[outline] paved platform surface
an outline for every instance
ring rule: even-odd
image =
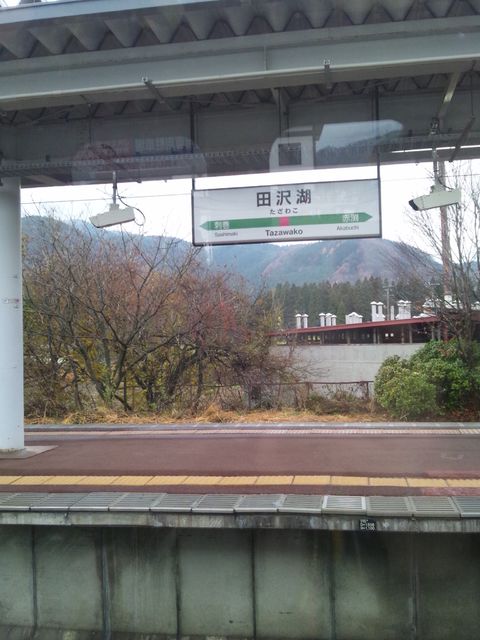
[[[265,425],[99,425],[32,427],[26,430],[26,446],[54,447],[30,458],[0,459],[0,491],[127,491],[183,493],[279,493],[366,495],[480,495],[480,423],[440,423],[302,424]]]

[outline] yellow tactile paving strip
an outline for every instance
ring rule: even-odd
[[[205,485],[215,485],[219,483],[222,478],[221,476],[189,476],[181,483],[184,485],[196,485],[200,486]]]
[[[86,478],[86,476],[52,476],[42,484],[49,485],[65,485],[78,484]],[[1,483],[1,478],[0,481]]]
[[[324,486],[391,487],[430,488],[452,488],[467,487],[480,488],[480,478],[452,479],[446,478],[394,477],[379,477],[328,475],[270,475],[248,476],[219,476],[199,475],[131,476],[125,475],[113,476],[67,476],[63,475],[33,476],[5,476],[0,476],[0,486],[8,487],[45,485],[49,487],[64,485],[119,486],[126,487],[157,486],[206,486],[210,485],[233,486],[302,486],[320,485]]]
[[[187,476],[183,475],[184,476],[155,476],[147,481],[144,485],[173,485],[182,484],[186,480]]]
[[[316,476],[308,475],[295,475],[294,479],[292,484],[299,485],[326,485],[331,484],[331,475],[320,475]]]
[[[440,479],[418,478],[407,478],[407,482],[409,487],[448,487],[447,483],[445,479]]]
[[[254,484],[256,480],[256,476],[225,476],[220,480],[219,485],[236,486],[242,486]]]
[[[110,484],[115,485],[121,485],[140,486],[144,486],[153,479],[153,476],[119,476]]]
[[[289,485],[293,483],[294,476],[290,475],[287,476],[283,475],[281,476],[258,476],[254,484],[259,485]]]
[[[20,476],[0,476],[0,485],[4,485],[11,484],[15,481],[20,479]]]
[[[355,486],[368,486],[368,477],[348,476],[332,476],[331,481],[331,485],[337,485],[344,486],[342,485]]]
[[[18,485],[38,485],[43,484],[52,478],[52,476],[21,476],[12,482],[11,484]]]
[[[392,486],[396,487],[403,486],[405,487],[408,486],[407,482],[407,478],[399,477],[373,477],[369,479],[369,486]]]
[[[121,476],[86,476],[74,483],[74,484],[81,485],[108,485],[113,484],[114,481]]]
[[[480,488],[480,479],[451,479],[447,481],[448,486],[453,487],[469,487]]]

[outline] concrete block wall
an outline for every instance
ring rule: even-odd
[[[368,640],[372,638],[424,640],[471,639],[478,636],[480,625],[480,537],[475,534],[426,534],[296,530],[231,530],[139,528],[104,528],[5,526],[0,527],[0,636],[1,640],[146,640],[226,638],[304,640]]]
[[[393,344],[369,345],[325,345],[315,344],[294,346],[293,359],[296,366],[301,369],[304,375],[304,381],[338,382],[350,382],[373,381],[381,365],[387,357],[398,355],[403,358],[408,358],[425,345],[421,343],[409,344]],[[286,346],[273,346],[272,353],[282,356],[288,356],[290,347]]]

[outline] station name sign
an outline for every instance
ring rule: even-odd
[[[381,227],[379,179],[309,183],[256,187],[200,190],[193,192],[192,206],[193,224],[193,244],[197,246],[212,245],[357,238],[381,237]]]

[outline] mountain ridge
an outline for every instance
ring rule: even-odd
[[[208,248],[211,261],[216,267],[225,268],[240,273],[250,281],[254,273],[256,281],[261,280],[270,287],[285,282],[299,285],[325,281],[341,283],[346,282],[352,283],[360,279],[372,277],[381,277],[388,280],[396,280],[400,274],[412,273],[412,261],[416,262],[415,271],[419,270],[419,265],[425,265],[425,275],[438,268],[434,260],[425,253],[404,244],[381,238],[369,238],[365,239],[329,240],[283,246],[279,245],[240,245]],[[251,247],[257,247],[253,252]]]
[[[364,278],[377,277],[393,281],[405,273],[412,273],[412,260],[417,263],[414,270],[419,270],[418,265],[425,264],[425,273],[438,269],[438,265],[430,256],[408,245],[381,238],[329,240],[304,243],[278,244],[271,243],[240,245],[230,245],[203,247],[200,251],[200,256],[207,266],[238,274],[251,283],[256,284],[260,283],[270,288],[282,283],[301,285],[325,281],[340,283],[353,283]],[[35,237],[44,233],[47,218],[40,216],[28,216],[22,219],[23,231],[35,245]],[[173,239],[178,245],[178,250],[187,249],[191,244],[183,240]],[[146,244],[155,244],[161,236],[144,236]],[[102,233],[119,234],[116,230],[103,230]],[[61,225],[70,223],[56,220]],[[168,242],[171,238],[162,238]]]

